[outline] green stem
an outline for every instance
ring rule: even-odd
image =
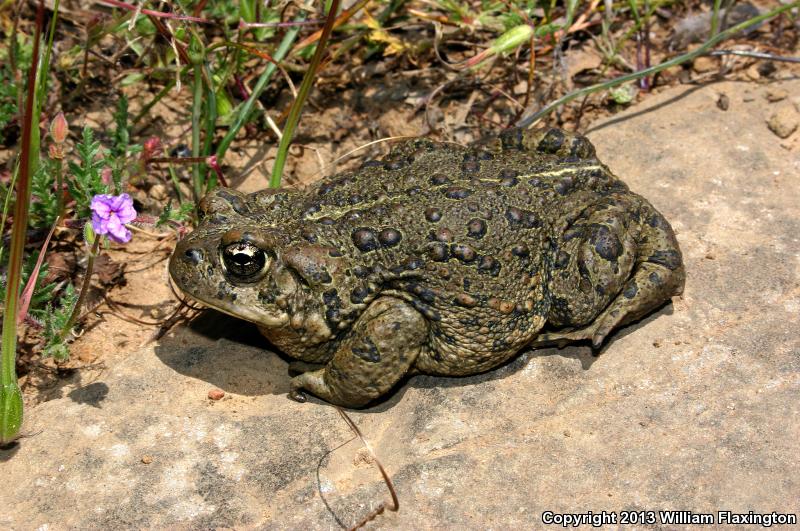
[[[55,32],[56,23],[58,19],[58,12],[60,0],[55,0],[52,10],[53,16],[50,22],[47,46],[44,52],[44,57],[41,66],[39,81],[37,89],[37,110],[41,110],[41,106],[43,101],[47,85],[51,54]]]
[[[5,228],[13,194],[13,192],[19,173],[19,162],[18,160],[12,173],[11,179],[7,189],[7,193],[3,205],[2,216],[0,216],[0,227]],[[4,242],[0,240],[0,264],[2,264],[5,250]]]
[[[243,127],[251,113],[256,102],[269,82],[277,67],[274,63],[269,63],[260,77],[247,100],[242,105],[239,109],[236,117],[217,149],[216,153],[219,165],[222,163],[226,152],[232,142],[241,128]],[[300,26],[293,26],[288,30],[275,53],[272,55],[275,61],[282,61],[291,49],[300,31]],[[305,16],[301,16],[295,19],[296,22],[301,22],[305,20]]]
[[[206,132],[201,154],[204,158],[211,154],[217,117],[217,106],[216,95],[213,76],[208,68],[207,64],[202,66],[205,73],[205,78],[208,83],[206,92],[205,111],[205,128]],[[210,177],[206,180],[203,192],[204,194],[208,191],[216,187],[217,183],[216,175],[212,172],[208,172]],[[202,169],[207,168],[205,164],[199,165]]]
[[[63,185],[63,163],[60,159],[55,163],[56,169],[56,177],[57,211],[59,219],[63,219],[65,207]]]
[[[719,13],[721,5],[721,0],[714,0],[714,3],[712,13],[711,21],[710,38],[716,35],[718,31],[719,27]]]
[[[194,83],[192,121],[192,148],[193,156],[200,157],[202,148],[201,141],[201,122],[203,107],[203,89],[202,68],[201,64],[194,65]],[[198,202],[203,195],[202,171],[201,164],[195,164],[192,168],[194,196],[195,202]]]
[[[184,201],[182,194],[180,190],[180,185],[178,177],[176,173],[172,164],[170,164],[167,166],[171,181],[179,204],[182,204]]]
[[[270,188],[279,188],[283,170],[294,133],[303,107],[313,85],[318,68],[325,53],[327,42],[334,26],[340,2],[339,0],[332,0],[326,22],[316,48],[314,55],[304,76],[296,98],[292,105],[284,127],[270,181]]]
[[[800,2],[794,2],[782,6],[764,14],[754,17],[715,35],[694,51],[681,55],[670,60],[652,67],[578,90],[568,94],[547,105],[538,111],[526,117],[521,118],[516,124],[517,127],[526,128],[558,107],[573,100],[592,93],[614,87],[629,81],[637,80],[643,77],[652,75],[695,58],[706,53],[710,48],[750,26],[761,22],[789,10],[797,8]]]
[[[24,248],[27,235],[28,218],[30,202],[30,190],[33,160],[38,161],[38,152],[32,154],[32,149],[39,146],[34,144],[34,131],[38,140],[38,114],[33,114],[37,108],[35,87],[40,45],[40,40],[44,17],[44,1],[39,0],[31,66],[28,72],[27,93],[22,129],[22,143],[19,154],[19,178],[16,189],[14,216],[8,268],[2,331],[2,352],[0,359],[0,445],[14,441],[18,437],[23,415],[23,406],[21,393],[17,382],[16,367],[17,328],[16,323],[17,307],[19,300]]]
[[[63,340],[72,329],[79,315],[84,302],[88,293],[95,259],[102,237],[95,235],[95,239],[87,258],[87,265],[80,293],[78,298],[67,322],[59,333],[59,337]]]

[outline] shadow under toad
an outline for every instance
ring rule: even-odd
[[[290,376],[288,368],[292,359],[279,352],[258,331],[255,325],[212,310],[207,310],[173,336],[164,338],[155,348],[155,353],[163,363],[181,374],[205,381],[227,392],[248,396],[257,396],[269,394],[288,396]],[[613,333],[599,351],[593,351],[588,342],[572,344],[562,348],[552,347],[523,350],[505,363],[489,371],[472,376],[454,377],[419,375],[405,377],[388,393],[361,412],[384,412],[400,402],[408,388],[427,389],[471,386],[504,378],[521,370],[534,359],[550,356],[577,359],[584,371],[588,371],[599,355],[611,347],[616,340],[624,337],[662,315],[673,314],[673,304],[668,303],[658,311]],[[328,404],[309,394],[308,403]]]

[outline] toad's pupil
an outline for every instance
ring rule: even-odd
[[[252,261],[253,261],[253,255],[251,252],[234,250],[232,258],[237,264],[244,265]]]

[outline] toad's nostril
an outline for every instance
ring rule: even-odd
[[[196,265],[202,262],[204,257],[202,250],[194,248],[189,248],[184,254],[187,260],[191,262]]]

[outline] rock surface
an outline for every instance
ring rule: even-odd
[[[589,130],[602,159],[635,190],[649,198],[675,226],[687,266],[686,294],[654,315],[615,334],[598,358],[585,346],[529,351],[499,370],[469,378],[414,377],[385,402],[369,410],[350,413],[395,482],[401,511],[379,515],[368,528],[496,528],[541,526],[542,511],[569,512],[640,510],[797,512],[800,493],[800,436],[798,394],[800,387],[800,150],[794,134],[783,147],[765,124],[773,109],[763,96],[764,86],[727,82],[696,88],[671,89]],[[315,401],[301,404],[288,400],[287,360],[264,350],[251,328],[210,313],[157,344],[131,353],[95,381],[26,412],[28,437],[0,456],[5,485],[0,491],[0,527],[5,529],[124,528],[206,528],[329,529],[354,524],[389,495],[366,453],[333,408]],[[800,94],[800,81],[771,86]],[[729,99],[727,112],[715,105],[722,93]],[[225,392],[218,402],[207,398],[216,387]],[[213,328],[225,327],[225,337],[214,336]]]

